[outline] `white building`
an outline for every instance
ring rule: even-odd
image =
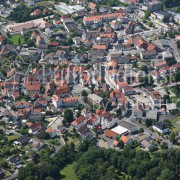
[[[77,106],[79,102],[77,97],[72,97],[60,98],[59,96],[55,95],[53,95],[52,100],[52,102],[56,108],[67,107],[73,107]]]

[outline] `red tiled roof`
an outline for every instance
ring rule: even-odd
[[[85,17],[84,20],[84,21],[88,22],[86,21],[95,21],[93,20],[100,21],[102,19],[109,19],[121,17],[122,19],[124,17],[125,13],[121,12],[116,12],[118,13],[105,14],[94,16]]]
[[[86,118],[83,116],[81,116],[75,120],[70,124],[72,125],[78,125],[83,122]]]
[[[111,137],[116,137],[117,135],[118,134],[109,129],[106,129],[104,132],[105,136],[108,137],[113,138]]]
[[[157,47],[155,45],[151,43],[151,44],[148,45],[147,50],[153,50]]]
[[[157,63],[153,66],[157,67],[161,66],[166,65],[166,61],[162,61]]]
[[[41,122],[38,122],[34,124],[30,127],[33,131],[33,129],[36,129],[41,126]]]
[[[120,139],[124,142],[125,145],[128,141],[130,139],[126,136],[122,135]]]
[[[59,42],[48,42],[48,45],[53,46],[58,46],[59,44]]]
[[[94,44],[92,48],[93,49],[102,50],[106,50],[107,48],[107,46],[106,45],[102,45]]]

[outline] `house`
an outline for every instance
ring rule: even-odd
[[[35,124],[31,125],[29,130],[28,133],[32,134],[36,134],[40,131],[42,126],[40,122],[36,122]]]
[[[157,54],[155,49],[151,50],[147,50],[142,52],[140,52],[140,55],[141,59],[151,59],[156,57],[156,53]]]
[[[172,13],[171,15],[169,12],[165,11],[155,11],[157,12],[153,12],[153,15],[155,16],[150,16],[154,19],[156,19],[162,22],[171,22],[173,19]]]
[[[91,103],[99,105],[103,102],[103,98],[102,98],[99,96],[95,94],[89,94],[87,98],[88,98],[88,99]]]
[[[117,119],[114,114],[110,114],[110,113],[103,110],[100,110],[96,112],[100,119],[101,129],[103,130],[108,128],[108,129],[115,125],[117,123]]]
[[[176,103],[166,103],[166,108],[168,112],[170,112],[174,110],[178,110],[177,109]]]
[[[156,146],[150,142],[145,139],[141,142],[141,144],[145,149],[147,151],[151,149],[151,148],[155,148]]]
[[[51,128],[49,128],[46,130],[50,137],[51,138],[52,138],[56,137],[57,133],[55,129]]]
[[[81,116],[79,117],[72,122],[71,125],[73,127],[76,129],[78,129],[85,125],[86,123],[87,125],[87,119],[83,116]]]
[[[131,138],[126,137],[128,136],[122,135],[120,139],[121,141],[122,139],[122,141],[126,146],[126,144],[131,145],[133,143],[133,139]]]
[[[113,131],[109,129],[106,129],[104,132],[105,136],[109,138],[114,139],[116,138],[118,134]]]
[[[82,44],[82,39],[79,37],[75,37],[72,39],[75,45],[78,46]]]
[[[33,139],[33,145],[32,143],[33,149],[36,153],[38,151],[45,146],[44,142],[38,139]]]
[[[40,9],[36,9],[33,13],[34,16],[37,16],[41,14],[42,13]]]
[[[29,95],[30,96],[34,95],[36,93],[40,93],[41,87],[41,83],[37,81],[35,82],[25,83],[25,93]]]
[[[73,31],[79,32],[79,31],[78,27],[74,21],[75,20],[70,19],[63,22],[64,27],[67,31],[69,33]]]
[[[154,66],[156,70],[158,70],[167,66],[166,61],[162,61],[157,63],[154,65]]]
[[[161,2],[159,1],[150,1],[150,2],[142,4],[141,7],[141,8],[143,11],[147,11],[148,10],[154,12],[152,11],[157,11],[161,9]]]
[[[26,101],[19,101],[15,104],[16,108],[20,109],[27,108],[31,107],[30,106],[30,103]]]
[[[162,51],[162,55],[163,61],[164,61],[168,59],[173,58],[173,54],[169,51],[164,51],[163,53]]]
[[[170,67],[171,70],[175,72],[179,71],[180,69],[180,62],[179,62],[175,64]]]
[[[146,119],[157,120],[158,110],[156,109],[152,109],[154,110],[148,110],[146,113]]]
[[[138,119],[142,119],[143,114],[143,110],[141,105],[137,104],[133,107],[133,114],[134,118]]]
[[[153,129],[156,131],[160,132],[161,134],[165,134],[169,132],[169,130],[166,126],[166,125],[161,122],[156,123],[154,126],[153,124]]]
[[[26,146],[29,142],[30,140],[28,136],[26,135],[21,136],[18,140],[18,143],[22,146]]]
[[[107,46],[106,45],[94,44],[92,47],[93,50],[99,50],[106,51],[107,50]]]
[[[134,134],[138,132],[138,128],[130,123],[126,121],[121,121],[117,124],[119,124],[119,126],[125,128],[130,134]]]
[[[180,14],[176,14],[174,17],[175,22],[179,24],[180,24]]]
[[[70,97],[62,98],[56,95],[53,95],[52,100],[53,103],[56,108],[67,107],[73,107],[77,106],[79,102],[77,97]]]
[[[107,14],[103,14],[95,16],[85,16],[83,20],[83,23],[86,25],[91,25],[95,23],[100,24],[105,21],[109,21],[116,20],[118,18],[119,18],[123,19],[125,15],[125,13],[121,12],[117,12],[115,13]]]
[[[0,57],[7,57],[8,56],[15,51],[16,51],[16,45],[12,45],[8,44],[9,45],[3,45],[0,52]]]
[[[43,39],[39,34],[36,39],[36,43],[38,46],[42,44],[44,44],[44,40]]]
[[[35,31],[33,33],[32,31],[31,38],[32,40],[36,40],[37,36],[38,38],[39,33]]]
[[[20,164],[21,164],[22,160],[21,162],[21,157],[19,155],[16,155],[12,156],[12,157],[8,159],[8,161],[11,165],[16,166]]]
[[[99,117],[95,114],[91,114],[93,115],[89,114],[91,115],[86,114],[86,118],[87,116],[91,116],[88,118],[87,124],[87,127],[91,129],[93,129],[99,126],[100,122],[100,118],[97,118]]]

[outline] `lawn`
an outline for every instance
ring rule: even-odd
[[[15,45],[19,45],[19,37],[20,39],[20,44],[23,44],[24,42],[24,38],[19,35],[20,34],[14,34],[16,35],[12,35],[10,39],[13,43]]]
[[[73,164],[70,164],[68,165],[60,172],[62,176],[62,180],[77,180],[76,174],[75,173],[73,169]]]
[[[68,139],[67,143],[70,144],[72,141],[75,145],[75,149],[77,149],[78,148],[80,144],[80,140],[76,138],[72,137],[74,138],[71,137],[68,137]]]
[[[20,137],[16,135],[9,135],[8,137],[7,135],[8,141],[15,140],[16,140]]]

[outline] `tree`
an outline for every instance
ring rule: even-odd
[[[178,49],[180,49],[180,39],[179,41],[178,39],[177,44]]]
[[[139,133],[143,133],[144,131],[144,129],[143,128],[139,128]]]
[[[180,71],[178,71],[175,76],[175,80],[176,82],[180,82]]]
[[[144,66],[141,66],[140,70],[143,71],[145,71],[147,74],[148,70],[148,67],[146,65],[142,65]]]
[[[116,115],[117,117],[121,117],[122,113],[121,109],[117,109],[116,111]]]
[[[147,85],[152,85],[154,82],[153,77],[150,75],[151,76],[147,75],[149,76],[142,77],[140,81],[140,82],[144,82],[146,86]]]
[[[172,131],[169,137],[170,141],[174,144],[176,142],[176,138],[175,140],[176,136],[176,135],[174,131]]]
[[[168,66],[171,66],[177,63],[176,59],[174,58],[170,58],[166,59],[166,62]]]
[[[152,126],[152,120],[150,119],[146,119],[145,122],[146,127],[148,127]]]
[[[88,96],[88,92],[87,94],[86,90],[84,90],[81,92],[81,96],[86,97]]]
[[[124,148],[124,143],[120,138],[119,142],[119,146],[121,149]]]
[[[162,171],[160,176],[159,180],[174,180],[175,178],[174,174],[173,173],[173,172],[168,169],[166,169]]]
[[[18,45],[21,45],[21,38],[19,37],[18,41]]]
[[[65,109],[64,114],[64,119],[66,122],[67,123],[71,123],[73,120],[73,113],[71,109]]]
[[[165,142],[164,142],[160,145],[161,147],[161,149],[168,149],[168,144]]]
[[[34,41],[30,39],[27,40],[27,45],[30,47],[34,46]]]

